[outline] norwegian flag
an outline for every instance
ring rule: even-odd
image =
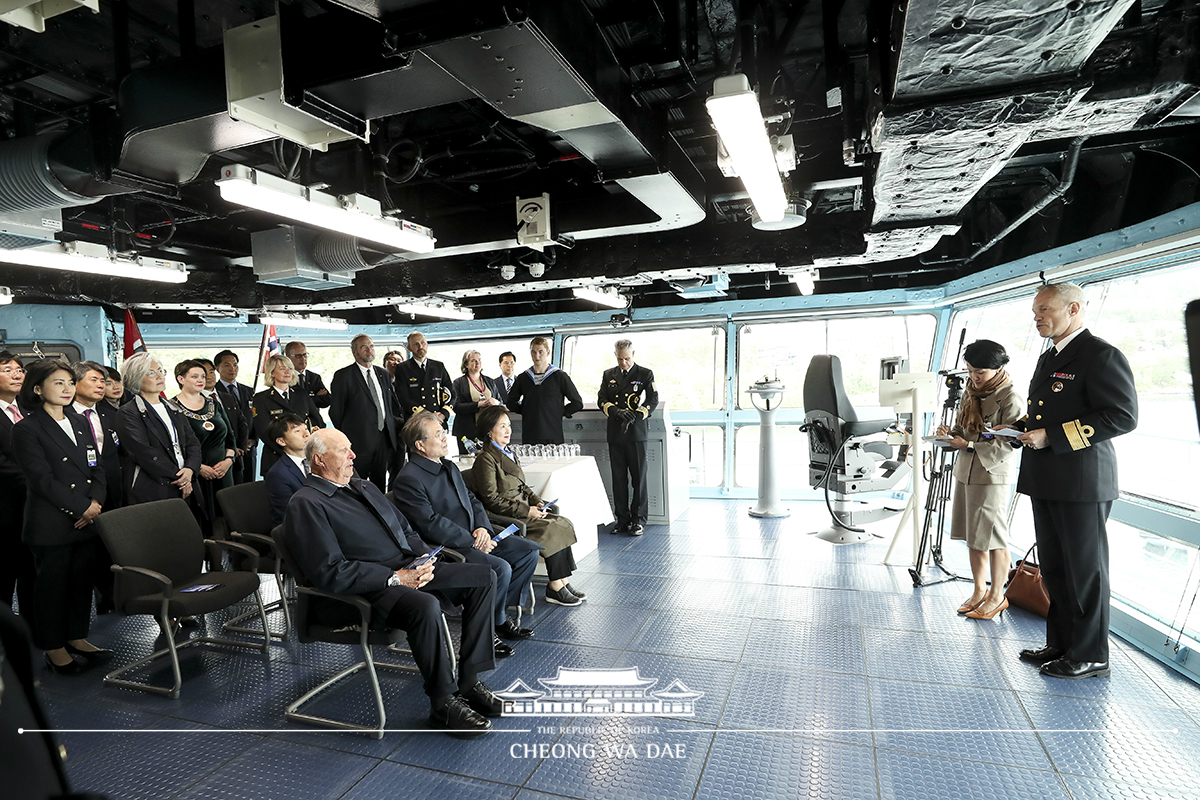
[[[124,328],[124,351],[123,358],[127,359],[135,353],[148,351],[146,347],[139,329],[130,309],[126,309],[125,313]]]
[[[264,341],[261,374],[267,374],[267,361],[272,356],[282,356],[282,350],[279,339],[277,335],[275,325],[267,325],[264,334]]]

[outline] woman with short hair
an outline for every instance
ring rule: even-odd
[[[463,443],[463,438],[474,438],[476,434],[476,420],[477,412],[484,408],[502,404],[496,399],[493,379],[482,374],[482,358],[478,350],[467,350],[463,355],[461,367],[462,376],[454,380],[453,387],[455,401],[452,434],[460,454],[465,454],[467,450]]]
[[[156,357],[149,352],[135,353],[122,364],[123,384],[134,393],[130,401],[120,407],[117,417],[116,428],[125,456],[123,472],[127,505],[173,498],[190,498],[194,487],[193,482],[201,467],[201,451],[199,442],[184,416],[163,401],[166,371]]]
[[[236,456],[236,440],[232,425],[222,405],[212,397],[204,394],[208,374],[205,364],[199,360],[185,360],[175,366],[174,375],[180,390],[170,403],[186,420],[200,445],[201,461],[195,481],[198,507],[203,516],[202,527],[211,533],[211,524],[216,515],[215,493],[234,484],[232,470],[233,461]]]

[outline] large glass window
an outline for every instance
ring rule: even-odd
[[[606,333],[569,336],[565,342],[562,368],[568,372],[587,403],[595,403],[603,371],[615,365],[614,348],[617,340],[630,339],[633,344],[636,362],[653,370],[660,401],[676,411],[721,410],[724,405],[725,331],[720,325],[712,327],[639,331],[635,333]]]
[[[1152,617],[1158,619],[1177,630],[1183,625],[1188,636],[1200,639],[1200,608],[1190,602],[1196,591],[1200,574],[1197,570],[1198,548],[1151,532],[1142,531],[1114,520],[1109,520],[1107,527],[1110,551],[1111,583],[1113,594]]]
[[[1030,378],[1045,344],[1034,327],[1032,314],[1033,290],[1027,296],[996,304],[958,311],[953,318],[943,355],[942,369],[967,369],[960,356],[959,341],[966,345],[982,338],[1002,344],[1011,359],[1006,368],[1020,394],[1025,396]]]
[[[499,360],[501,353],[510,352],[516,356],[515,375],[533,365],[529,353],[529,341],[539,334],[531,334],[518,339],[464,339],[443,342],[439,341],[430,341],[428,357],[443,362],[450,374],[452,381],[462,375],[462,362],[464,353],[469,350],[478,350],[482,356],[482,374],[494,379],[500,376]],[[377,342],[377,360],[382,363],[382,353]],[[396,348],[408,357],[407,349],[402,344]],[[541,334],[553,344],[553,335],[549,333]]]
[[[688,437],[689,455],[689,484],[693,486],[710,487],[719,487],[723,484],[724,472],[724,428],[715,425],[701,426],[690,426],[682,426],[683,436]]]
[[[808,487],[809,475],[808,471],[809,457],[807,434],[800,432],[798,425],[777,425],[775,437],[775,451],[777,483],[787,491]],[[760,438],[761,425],[742,425],[736,429],[735,444],[735,486],[757,488],[759,484]]]
[[[746,391],[750,385],[764,377],[778,378],[787,386],[782,401],[783,408],[802,408],[804,376],[813,355],[828,353],[840,357],[845,391],[855,407],[878,407],[879,366],[881,358],[899,356],[908,359],[911,371],[924,371],[929,369],[936,323],[932,314],[913,315],[745,324],[739,329],[738,344],[739,371],[737,391],[739,408],[751,408]]]

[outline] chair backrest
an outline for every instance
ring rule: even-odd
[[[284,572],[291,575],[299,585],[306,585],[305,577],[301,573],[292,557],[286,541],[285,540],[284,527],[281,523],[270,531],[270,536],[274,542],[276,551],[280,558]]]
[[[824,354],[812,356],[805,378],[803,390],[804,412],[822,411],[845,422],[857,421],[858,417],[844,389],[840,359],[836,356]]]
[[[161,573],[175,584],[193,578],[201,571],[204,554],[203,534],[187,503],[179,497],[127,506],[102,513],[95,520],[97,530],[115,564],[127,567],[140,567]],[[119,608],[126,598],[161,591],[161,585],[150,579],[126,573],[118,577],[116,584],[116,601]]]
[[[264,481],[256,481],[225,488],[216,493],[216,499],[230,532],[252,533],[271,536],[272,524],[269,496]]]

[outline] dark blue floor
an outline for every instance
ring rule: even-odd
[[[787,520],[756,520],[747,515],[748,502],[698,501],[671,527],[651,527],[641,539],[605,535],[572,581],[589,594],[580,608],[540,605],[530,624],[537,633],[485,679],[494,689],[554,676],[559,668],[635,667],[662,689],[676,679],[701,693],[694,718],[549,717],[500,719],[492,735],[466,742],[423,731],[428,705],[415,675],[383,674],[390,733],[379,741],[354,733],[308,732],[283,720],[287,703],[355,657],[352,648],[282,642],[270,654],[197,648],[185,656],[185,683],[178,701],[101,686],[99,672],[67,679],[43,672],[43,697],[57,728],[97,731],[62,733],[75,790],[97,791],[116,799],[215,798],[376,800],[380,798],[731,798],[921,798],[1174,799],[1200,797],[1200,688],[1114,637],[1111,679],[1049,680],[1015,658],[1021,647],[1042,644],[1043,620],[1017,610],[996,622],[975,622],[954,613],[971,588],[965,582],[914,588],[905,568],[882,565],[887,542],[835,547],[805,534],[824,523],[822,508],[798,503]],[[118,664],[147,653],[157,632],[146,620],[105,617],[94,623],[92,642],[118,649]],[[323,702],[338,714],[367,718],[366,689],[359,683]],[[948,541],[948,562],[965,572],[965,549]]]

